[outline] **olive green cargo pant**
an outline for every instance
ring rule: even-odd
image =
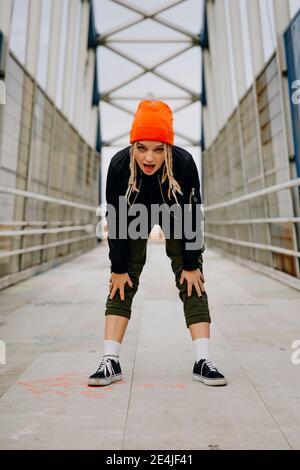
[[[183,260],[181,254],[181,240],[177,239],[165,239],[166,254],[171,259],[171,266],[175,276],[175,280],[179,293],[179,297],[183,303],[183,307],[185,318],[187,328],[192,324],[200,322],[211,322],[207,296],[206,292],[202,293],[202,297],[199,297],[193,285],[192,294],[189,298],[187,292],[187,284],[185,279],[181,286],[179,282],[183,266]],[[113,299],[109,299],[110,293],[107,297],[105,315],[113,314],[123,316],[130,319],[132,303],[134,297],[138,289],[140,276],[144,265],[146,261],[146,255],[148,239],[139,239],[135,240],[129,239],[129,250],[128,273],[133,284],[132,288],[126,283],[124,288],[125,300],[121,301],[119,289],[115,294]],[[201,254],[198,260],[200,272],[202,272],[203,259]]]

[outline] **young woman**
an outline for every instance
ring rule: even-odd
[[[106,300],[104,354],[98,369],[89,377],[88,384],[92,386],[107,385],[123,378],[119,358],[120,348],[131,313],[132,302],[138,288],[140,276],[145,263],[148,237],[157,220],[153,221],[151,209],[158,205],[166,209],[169,214],[168,237],[163,227],[166,244],[166,254],[170,258],[180,299],[182,301],[186,324],[190,331],[196,354],[193,370],[193,378],[207,385],[226,385],[227,381],[223,374],[210,359],[209,349],[210,327],[211,320],[209,310],[207,295],[204,288],[203,263],[202,253],[204,246],[194,248],[193,242],[197,241],[201,228],[196,216],[201,203],[199,175],[192,155],[184,149],[174,145],[173,116],[170,107],[162,101],[144,100],[139,103],[134,117],[130,134],[130,145],[116,153],[111,160],[108,171],[106,189],[108,233],[109,255],[111,263],[111,272],[108,295]],[[134,220],[133,209],[137,205],[145,209],[146,217],[142,221],[143,236],[132,235],[131,224]],[[192,227],[195,227],[196,235],[192,237],[186,234],[188,215],[192,220]],[[176,235],[179,224],[182,230],[180,238]],[[163,211],[159,215],[159,225],[162,225]]]

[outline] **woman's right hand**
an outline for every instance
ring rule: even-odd
[[[108,298],[112,299],[114,296],[117,290],[119,289],[120,293],[120,297],[122,301],[125,299],[124,290],[125,285],[127,282],[130,287],[133,287],[133,284],[130,278],[128,273],[124,273],[120,274],[116,273],[111,273],[111,276],[109,282],[110,297]]]

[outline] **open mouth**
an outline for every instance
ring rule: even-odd
[[[150,171],[154,169],[155,165],[153,164],[151,165],[147,164],[143,164],[144,168],[146,171]]]

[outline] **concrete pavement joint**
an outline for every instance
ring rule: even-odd
[[[287,437],[281,428],[275,417],[273,415],[267,404],[255,386],[246,370],[239,360],[237,353],[233,350],[231,350],[235,357],[237,362],[244,373],[250,385],[260,399],[268,413],[285,440],[290,449],[292,449],[292,447]],[[230,351],[229,345],[222,334],[220,334],[220,336],[223,342]],[[241,437],[239,431],[237,432],[241,439]],[[235,420],[233,420],[233,421],[236,427],[236,425]]]

